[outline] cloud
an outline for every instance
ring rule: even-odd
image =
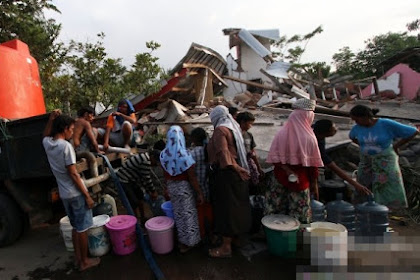
[[[202,1],[182,0],[178,1],[162,0],[148,1],[122,0],[91,0],[87,1],[77,0],[68,1],[60,0],[53,2],[63,14],[48,13],[62,23],[61,39],[65,41],[70,39],[96,41],[96,34],[102,31],[106,34],[105,45],[111,56],[123,58],[124,65],[130,65],[134,60],[135,54],[146,51],[145,42],[153,40],[163,45],[155,54],[164,68],[171,68],[184,56],[192,42],[205,45],[225,56],[229,53],[227,36],[223,36],[222,29],[233,27],[252,29],[267,29],[278,28],[281,35],[307,34],[321,24],[325,32],[316,36],[309,44],[306,52],[303,57],[303,62],[316,61],[324,61],[330,64],[332,55],[345,45],[356,51],[364,47],[364,41],[374,36],[388,32],[406,31],[405,24],[418,18],[420,5],[418,0],[408,0],[400,1],[397,6],[394,1],[384,0],[374,0],[368,1],[356,0],[349,2],[326,0],[320,2],[303,0],[287,1],[265,0],[267,1],[244,0],[222,1],[218,0]]]

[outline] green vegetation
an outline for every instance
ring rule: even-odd
[[[78,42],[73,40],[67,45],[57,40],[62,26],[53,19],[46,19],[44,12],[48,10],[60,12],[51,0],[32,0],[10,1],[0,0],[0,43],[17,38],[28,44],[32,54],[39,64],[44,96],[46,101],[47,111],[58,107],[68,114],[74,112],[81,106],[89,105],[95,107],[99,102],[103,104],[105,108],[109,108],[116,104],[121,98],[139,94],[147,95],[157,91],[160,86],[160,79],[165,78],[165,72],[158,64],[158,58],[153,55],[153,51],[157,50],[161,45],[153,41],[146,42],[147,52],[137,54],[135,63],[128,69],[122,65],[122,59],[109,57],[103,43],[106,34],[98,33],[96,42]]]

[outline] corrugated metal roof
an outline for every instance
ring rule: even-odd
[[[271,56],[271,52],[258,41],[250,32],[245,29],[241,29],[238,35],[242,41],[243,41],[253,49],[257,54],[263,58]]]
[[[279,31],[278,29],[268,29],[266,30],[248,30],[252,35],[257,36],[271,40],[278,41],[276,40],[280,40],[280,36]]]
[[[220,76],[222,76],[226,70],[226,66],[227,64],[224,58],[220,54],[213,50],[207,47],[200,45],[196,43],[192,43],[187,53],[178,63],[172,70],[169,75],[173,75],[182,69],[184,64],[198,64],[206,66],[210,68],[214,71]],[[189,71],[198,71],[199,68],[195,69],[193,68]]]
[[[279,78],[288,79],[289,79],[288,75],[288,71],[291,66],[291,64],[286,62],[278,61],[279,62],[275,62],[267,66],[266,72],[272,76]]]

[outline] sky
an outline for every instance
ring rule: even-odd
[[[134,61],[136,54],[147,51],[145,43],[154,40],[162,46],[153,54],[159,58],[159,64],[166,69],[174,67],[187,52],[192,42],[206,46],[216,51],[224,57],[229,53],[228,37],[221,31],[226,28],[243,28],[251,30],[264,29],[278,29],[281,35],[292,36],[296,34],[302,35],[310,32],[322,24],[323,33],[316,35],[309,43],[306,51],[301,58],[301,62],[313,62],[323,61],[331,65],[333,55],[346,45],[354,52],[364,49],[366,40],[388,32],[407,32],[406,24],[420,18],[420,1],[416,0],[391,1],[387,0],[355,0],[351,1],[331,0],[310,1],[306,0],[285,1],[281,0],[214,0],[210,1],[170,0],[137,1],[133,0],[52,0],[61,13],[48,12],[46,17],[52,17],[62,24],[60,40],[66,42],[72,39],[83,42],[96,42],[96,34],[103,31],[106,36],[104,43],[111,58],[122,58],[124,66],[130,66]]]

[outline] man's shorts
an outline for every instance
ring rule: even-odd
[[[123,130],[119,130],[114,132],[111,131],[109,137],[109,143],[111,146],[120,147],[124,147],[124,137],[122,131]],[[105,129],[101,128],[98,128],[98,133],[102,138],[105,134]],[[126,121],[124,121],[122,126],[124,125],[128,125],[132,128],[132,124],[130,122]],[[131,134],[129,143],[131,143],[132,142],[134,133],[132,132]]]
[[[84,195],[79,196],[67,199],[62,199],[63,204],[72,226],[78,233],[84,232],[93,226],[93,222],[92,211],[88,208]]]

